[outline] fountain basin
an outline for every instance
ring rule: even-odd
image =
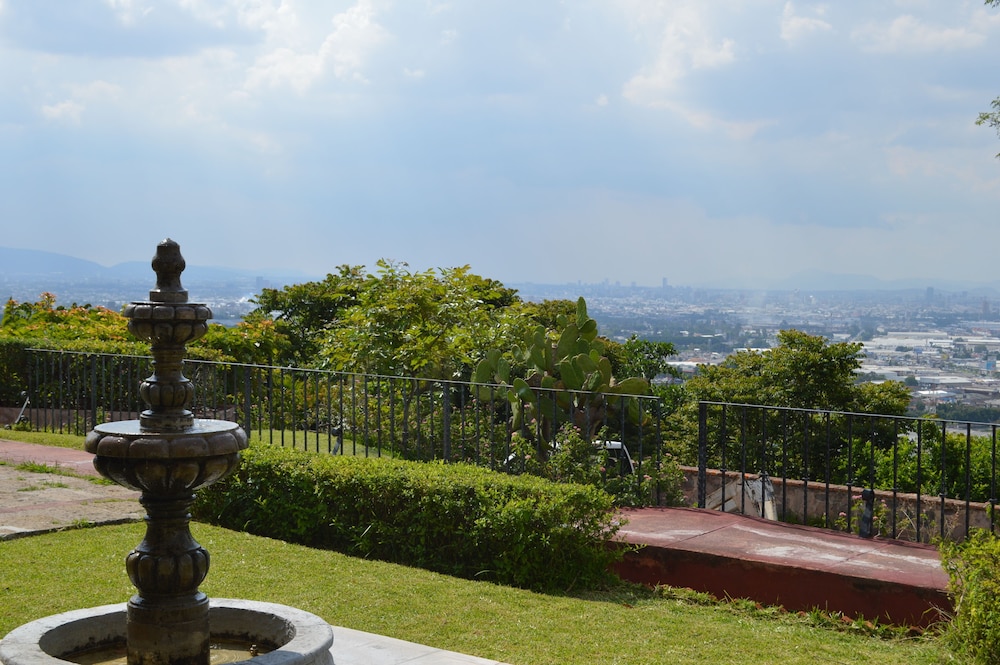
[[[333,643],[332,627],[316,615],[283,605],[254,601],[212,598],[209,604],[210,639],[258,644],[270,651],[241,662],[253,665],[334,665],[330,650]],[[125,643],[127,607],[124,603],[72,611],[39,619],[15,629],[0,641],[0,665],[72,665],[62,657],[80,652]]]

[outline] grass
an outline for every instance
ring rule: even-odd
[[[638,665],[667,662],[736,664],[751,661],[793,663],[943,663],[952,660],[944,645],[934,637],[879,639],[861,622],[841,621],[819,612],[791,614],[745,602],[718,603],[701,594],[671,589],[652,591],[631,587],[574,596],[549,596],[485,583],[460,580],[421,570],[353,558],[198,524],[192,530],[212,554],[212,570],[202,589],[211,596],[255,599],[292,605],[318,614],[331,623],[519,665],[602,662]],[[83,529],[0,542],[0,635],[28,621],[67,610],[124,601],[134,592],[124,572],[123,557],[143,537],[141,523]],[[83,436],[3,430],[0,438],[82,449]],[[303,446],[302,432],[296,433],[297,448]],[[46,473],[60,471],[40,464]],[[355,452],[349,441],[345,453]],[[292,434],[285,432],[287,446]]]
[[[287,447],[316,451],[318,446],[320,452],[327,452],[327,440],[325,435],[320,436],[317,443],[316,432],[305,432],[301,430],[262,430],[254,429],[249,433],[252,440],[272,443],[279,446],[283,443]],[[33,431],[10,430],[2,429],[0,433],[0,439],[83,450],[85,436],[81,435]],[[349,437],[344,437],[344,454],[350,456],[375,456],[379,454],[378,450],[357,444]],[[381,457],[390,456],[389,450],[382,450]]]
[[[818,627],[811,613],[791,614],[746,603],[714,603],[697,594],[668,591],[654,592],[631,586],[573,596],[544,595],[488,583],[461,580],[413,568],[360,559],[194,523],[193,534],[212,553],[212,569],[201,589],[211,596],[253,599],[287,604],[318,614],[330,623],[519,665],[579,664],[597,662],[626,665],[711,662],[720,665],[780,661],[783,665],[829,663],[932,664],[950,661],[950,655],[937,638],[887,639]],[[142,524],[127,524],[48,534],[0,542],[0,635],[29,620],[68,610],[124,601],[134,592],[124,571],[123,558],[143,537]]]
[[[317,452],[329,452],[359,457],[372,456],[392,457],[391,453],[386,447],[380,451],[375,447],[367,447],[348,436],[344,436],[343,443],[343,453],[337,448],[338,444],[336,437],[329,438],[324,434],[318,434],[314,431],[292,430],[279,430],[275,429],[267,430],[254,429],[249,432],[251,440],[289,448]]]
[[[0,439],[67,448],[83,449],[84,440],[85,436],[65,433],[59,433],[32,431],[24,431],[12,429],[0,429]]]
[[[33,485],[20,488],[16,491],[22,492],[31,491],[36,491],[49,488],[67,488],[68,486],[66,483],[50,481],[45,481],[38,485]]]
[[[99,485],[111,485],[115,484],[111,480],[86,474],[80,474],[62,467],[49,465],[42,463],[29,461],[16,463],[12,463],[5,460],[0,460],[0,466],[10,466],[19,471],[36,474],[46,474],[78,478]],[[66,483],[61,483],[53,481],[48,481],[41,483],[48,487],[67,487]],[[34,488],[23,488],[26,489],[36,489]]]

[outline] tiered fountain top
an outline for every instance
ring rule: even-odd
[[[196,420],[190,409],[195,387],[182,373],[186,344],[202,337],[207,331],[212,312],[205,304],[188,302],[188,293],[181,285],[180,276],[186,265],[177,242],[167,239],[158,245],[152,266],[157,278],[156,287],[149,292],[149,301],[130,303],[125,310],[130,332],[136,337],[151,342],[154,373],[140,384],[140,393],[148,408],[141,413],[138,421],[124,421],[99,425],[88,437],[85,446],[87,451],[102,456],[120,458],[194,458],[235,453],[247,446],[246,436],[235,423],[216,420]]]

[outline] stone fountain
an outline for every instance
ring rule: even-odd
[[[203,304],[190,303],[179,277],[186,266],[177,243],[168,239],[159,244],[151,265],[158,279],[146,302],[132,302],[125,311],[131,334],[150,342],[154,373],[140,384],[140,393],[147,407],[136,420],[100,424],[86,436],[85,449],[95,455],[94,466],[105,478],[141,492],[141,502],[147,513],[145,538],[126,558],[126,571],[138,592],[125,604],[78,610],[34,621],[12,631],[0,643],[0,665],[54,665],[80,661],[76,654],[98,652],[89,662],[114,662],[112,654],[124,647],[127,665],[210,665],[214,642],[241,643],[230,662],[253,658],[253,665],[331,665],[332,628],[317,616],[283,605],[226,599],[210,601],[198,588],[209,571],[209,553],[191,537],[189,512],[196,490],[226,477],[238,464],[240,451],[247,446],[247,435],[237,424],[220,420],[196,419],[190,409],[195,388],[182,372],[187,343],[204,336],[212,311]]]

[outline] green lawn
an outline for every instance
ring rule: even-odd
[[[654,593],[632,587],[581,596],[544,595],[492,584],[462,580],[411,568],[354,558],[195,523],[194,536],[212,553],[212,569],[202,589],[211,596],[265,600],[303,608],[339,625],[520,665],[710,663],[721,665],[755,663],[846,663],[913,664],[949,662],[949,655],[937,639],[927,637],[887,640],[814,626],[809,617],[756,609],[750,604],[714,604],[691,594]],[[125,601],[133,591],[124,571],[123,557],[143,536],[141,523],[83,529],[0,542],[0,635],[27,621],[71,609]]]
[[[251,441],[269,442],[275,445],[303,450],[326,452],[328,444],[325,434],[317,438],[315,432],[284,430],[254,430],[249,433]],[[16,441],[69,448],[83,449],[85,436],[62,433],[0,429],[0,438]],[[379,456],[379,451],[373,447],[368,449],[362,444],[357,444],[350,437],[345,437],[343,453],[337,450],[336,454],[363,456]],[[380,452],[383,457],[392,456],[386,448]]]
[[[69,448],[83,449],[84,440],[85,436],[62,433],[57,433],[33,431],[23,431],[11,429],[0,429],[0,439],[60,447]]]
[[[838,663],[923,664],[951,662],[952,658],[938,639],[928,637],[888,640],[818,626],[811,617],[755,608],[750,603],[711,603],[695,594],[668,591],[656,593],[632,587],[572,596],[550,596],[486,583],[461,580],[417,569],[353,558],[195,523],[195,536],[212,553],[212,569],[202,589],[211,596],[254,599],[287,604],[313,612],[335,624],[519,665],[596,662],[627,665],[709,662],[720,665],[752,662],[794,664]],[[72,609],[125,601],[134,592],[124,571],[123,556],[142,539],[143,525],[133,524],[76,530],[0,542],[0,635],[27,621]],[[80,448],[84,437],[3,430],[0,438]]]

